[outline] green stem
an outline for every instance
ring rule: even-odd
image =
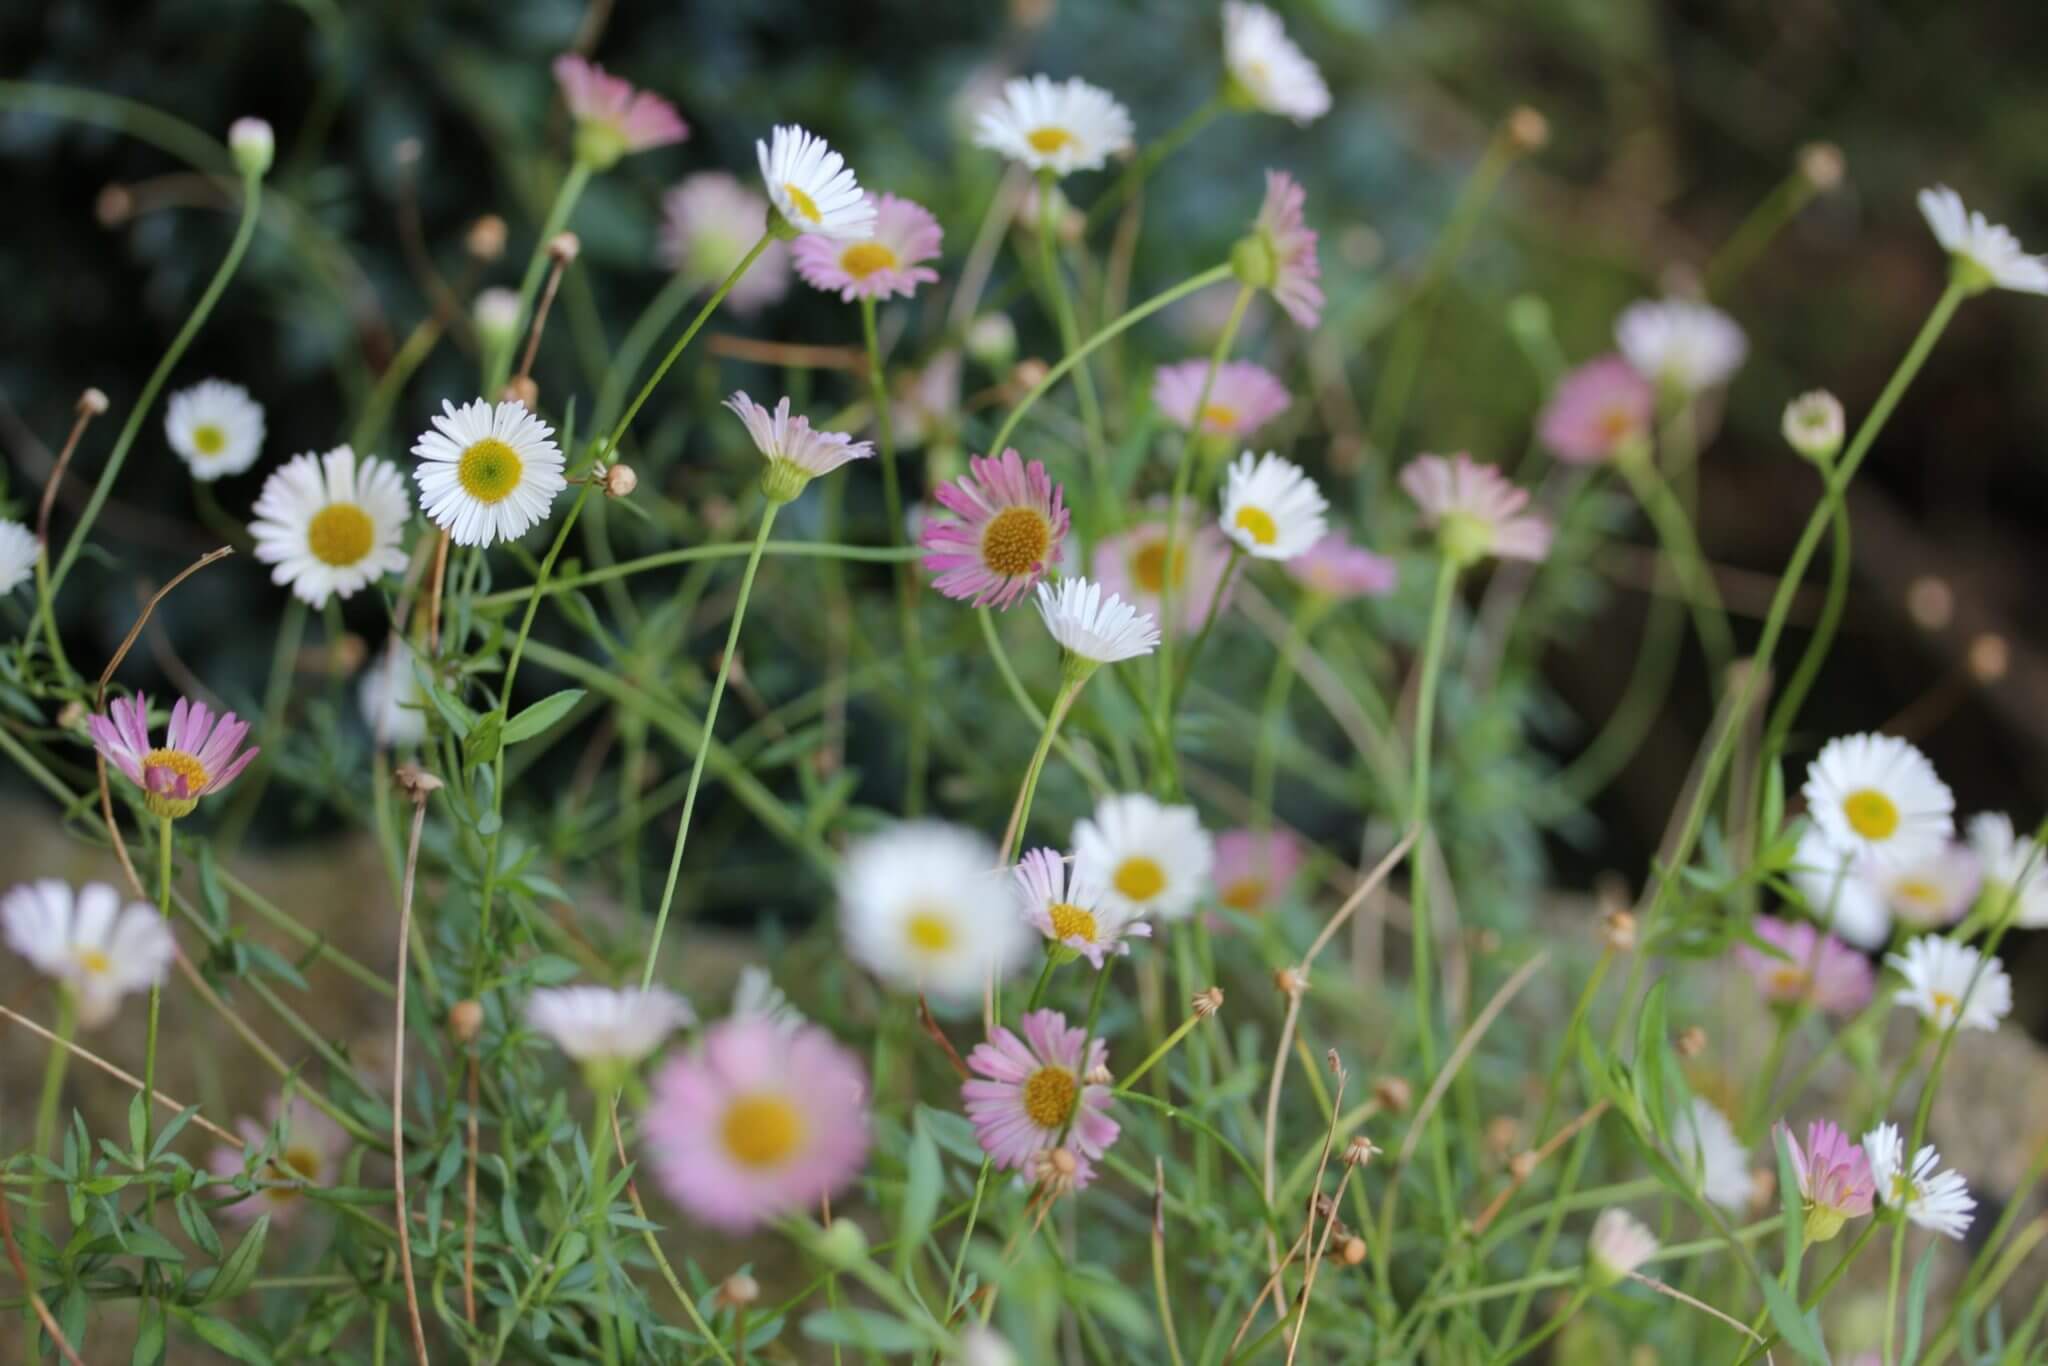
[[[1838,503],[1833,509],[1829,584],[1823,609],[1800,660],[1768,722],[1761,752],[1767,763],[1782,752],[1794,721],[1824,662],[1844,614],[1852,564],[1851,529],[1846,507]]]
[[[1088,230],[1096,228],[1137,192],[1153,170],[1190,140],[1228,107],[1225,97],[1218,95],[1193,111],[1179,124],[1146,147],[1130,164],[1111,190],[1098,198],[1090,207],[1086,219]]]
[[[541,228],[521,279],[517,323],[506,342],[490,350],[485,359],[483,396],[492,402],[504,387],[510,374],[513,357],[525,335],[530,313],[547,267],[549,244],[564,228],[593,173],[590,165],[578,159],[560,184]]]
[[[595,1273],[600,1282],[602,1307],[599,1317],[601,1349],[606,1366],[617,1366],[619,1355],[615,1297],[611,1272],[609,1186],[613,1144],[607,1136],[614,1110],[604,1093],[605,1088],[599,1088],[592,1132],[591,1217],[594,1223]]]
[[[1243,551],[1233,542],[1232,550],[1207,607],[1201,624],[1170,690],[1168,711],[1164,719],[1163,732],[1170,740],[1173,722],[1202,650],[1218,616],[1232,580],[1244,560]],[[1162,647],[1172,633],[1170,629],[1162,630]]]
[[[39,546],[35,567],[36,590],[37,594],[36,617],[46,641],[52,661],[60,676],[68,676],[73,670],[62,646],[60,634],[56,625],[53,604],[54,595],[50,592],[48,545]]]
[[[1250,790],[1253,829],[1264,833],[1273,823],[1277,739],[1283,725],[1294,676],[1292,643],[1307,649],[1310,632],[1330,605],[1330,599],[1312,592],[1301,597],[1289,630],[1289,638],[1284,638],[1274,660],[1260,713],[1252,764]]]
[[[594,427],[602,428],[614,419],[624,398],[624,387],[632,375],[638,372],[648,353],[702,284],[679,271],[655,294],[627,332],[614,353],[599,394]]]
[[[1459,570],[1456,563],[1446,557],[1439,569],[1425,641],[1423,661],[1416,699],[1416,715],[1407,827],[1423,832],[1428,826],[1433,732],[1437,690],[1447,644],[1450,619]],[[1412,865],[1413,990],[1415,997],[1420,1056],[1424,1075],[1433,1075],[1436,1064],[1435,1020],[1431,1002],[1431,935],[1428,914],[1428,859],[1419,849]]]
[[[1768,194],[1730,236],[1710,261],[1706,273],[1707,291],[1711,298],[1724,298],[1784,227],[1800,212],[1813,196],[1816,187],[1796,168]]]
[[[276,637],[262,701],[261,757],[248,781],[237,789],[229,811],[222,821],[217,838],[222,849],[236,849],[259,811],[271,776],[280,761],[285,716],[308,616],[306,604],[294,594],[287,599]]]
[[[477,609],[502,607],[526,600],[529,594],[539,590],[541,596],[552,596],[675,565],[704,561],[745,558],[754,553],[753,541],[709,543],[666,551],[555,579],[542,589],[520,588],[481,595],[470,602]],[[918,547],[879,547],[804,541],[771,541],[761,549],[766,556],[833,559],[875,563],[894,563],[913,560],[923,553]]]
[[[64,1080],[70,1058],[69,1045],[75,1033],[76,1005],[72,991],[66,987],[60,989],[55,1030],[58,1042],[50,1048],[45,1067],[35,1120],[33,1152],[54,1163],[58,1161],[55,1149],[57,1122]],[[40,1201],[45,1179],[42,1167],[32,1164],[28,1205],[36,1227],[41,1228],[42,1216]]]
[[[1035,793],[1046,759],[1063,720],[1090,675],[1083,673],[1065,679],[1048,713],[1037,744],[1020,787],[999,851],[997,867],[1008,865],[1024,832]]]
[[[156,1065],[162,985],[153,983],[149,995],[145,1054],[142,1152],[146,1155],[152,1146]],[[163,815],[159,820],[159,871],[158,910],[167,930],[170,917],[174,848],[173,819]],[[152,1226],[157,1193],[156,1182],[148,1186],[147,1203],[148,1218]]]
[[[1126,1093],[1200,1023],[1204,1017],[1199,1014],[1192,1013],[1151,1052],[1138,1066],[1118,1082],[1113,1094],[1122,1095]]]
[[[1524,1357],[1561,1330],[1584,1305],[1590,1294],[1588,1287],[1581,1286],[1555,1316],[1520,1342],[1500,1354],[1495,1360],[1503,1366]]]
[[[916,611],[917,577],[911,562],[903,561],[897,565],[898,620],[910,685],[907,762],[903,808],[908,818],[922,814],[930,752],[927,728],[929,683]],[[901,546],[907,533],[885,372],[878,337],[875,300],[863,295],[860,304],[870,386],[881,460],[890,546]]]
[[[1693,615],[1696,629],[1707,655],[1712,683],[1717,687],[1734,655],[1735,645],[1726,612],[1689,520],[1646,452],[1625,456],[1616,463],[1650,519]]]
[[[1041,214],[1037,234],[1040,263],[1063,352],[1071,356],[1079,349],[1081,340],[1072,301],[1057,255],[1057,233],[1049,209],[1057,178],[1049,167],[1039,174]],[[1092,374],[1084,359],[1075,369],[1075,386],[1096,493],[1106,512],[1111,499],[1109,460],[1102,416]],[[999,458],[1002,448],[998,443],[990,451]]]
[[[372,452],[383,437],[390,413],[405,385],[432,352],[443,336],[443,326],[437,318],[429,318],[413,329],[378,379],[366,400],[352,434],[352,446],[360,455]]]
[[[1905,1221],[1901,1219],[1894,1222],[1891,1243],[1882,1354],[1881,1358],[1882,1366],[1893,1366],[1898,1297],[1903,1267]]]

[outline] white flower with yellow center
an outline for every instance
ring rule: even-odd
[[[1945,1030],[1960,1021],[1960,1027],[1993,1033],[2012,1007],[2011,981],[1998,958],[1986,958],[1971,946],[1936,935],[1924,935],[1909,942],[1902,953],[1887,956],[1886,964],[1900,973],[1905,982],[1894,994],[1894,1003],[1918,1011],[1935,1029]]]
[[[1877,860],[1873,865],[1873,884],[1898,922],[1912,930],[1940,929],[1961,920],[1977,895],[1981,881],[1979,860],[1967,844],[1952,842],[1932,855],[1901,864]]]
[[[1057,851],[1043,847],[1025,854],[1016,867],[1016,877],[1028,920],[1051,943],[1086,958],[1096,969],[1101,969],[1107,956],[1129,954],[1129,937],[1150,937],[1151,926],[1107,905],[1101,888],[1072,871]]]
[[[1015,970],[1029,951],[1032,935],[1019,907],[1014,880],[996,867],[997,853],[990,843],[970,830],[937,822],[905,822],[855,842],[847,851],[837,881],[842,931],[849,955],[890,986],[958,1001],[979,995],[990,972],[1000,979]]]
[[[1924,755],[1903,739],[1873,734],[1861,734],[1830,739],[1810,765],[1801,790],[1811,818],[1830,844],[1844,853],[1866,854],[1897,865],[1937,854],[1953,836],[1953,796]]]
[[[1034,170],[1048,170],[1061,177],[1078,170],[1099,170],[1109,157],[1132,147],[1133,124],[1127,110],[1107,92],[1075,77],[1059,83],[1042,74],[1005,82],[1002,95],[979,113],[974,141]]]
[[[1159,645],[1160,635],[1155,618],[1126,603],[1114,593],[1105,595],[1100,585],[1084,578],[1065,578],[1056,584],[1041,582],[1036,589],[1037,606],[1049,632],[1065,650],[1070,670],[1077,667],[1083,672],[1099,664],[1119,662],[1149,654]]]
[[[2043,851],[2031,836],[2018,834],[2009,816],[2001,813],[1982,813],[1969,821],[1968,840],[1979,861],[1986,895],[1993,914],[2002,913],[2009,898],[2014,901],[2013,923],[2020,928],[2048,928],[2048,851]]]
[[[1958,281],[1975,292],[1994,287],[2040,295],[2048,295],[2048,257],[2027,254],[2018,239],[2005,227],[1990,223],[1982,212],[1968,211],[1957,193],[1944,185],[1922,190],[1917,198],[1920,210],[1941,246],[1954,257]]]
[[[1879,1200],[1888,1207],[1900,1210],[1909,1221],[1949,1238],[1960,1240],[1971,1225],[1976,1202],[1969,1194],[1966,1179],[1956,1171],[1937,1171],[1940,1155],[1932,1145],[1920,1147],[1909,1166],[1905,1161],[1904,1139],[1898,1127],[1885,1122],[1866,1134],[1862,1140]]]
[[[166,436],[174,451],[184,460],[194,478],[205,483],[248,470],[258,459],[265,433],[264,410],[242,386],[211,378],[172,395],[166,411]]]
[[[1641,376],[1676,393],[1691,396],[1729,383],[1747,358],[1747,336],[1732,318],[1709,305],[1681,298],[1658,301],[1638,301],[1624,310],[1615,324],[1615,336],[1619,350]]]
[[[1289,38],[1278,15],[1264,5],[1227,0],[1223,7],[1224,54],[1233,87],[1232,94],[1251,106],[1305,125],[1327,113],[1331,102],[1329,91],[1318,69]]]
[[[444,415],[432,419],[434,429],[421,435],[412,452],[421,462],[414,470],[424,513],[460,546],[484,546],[517,538],[546,517],[555,498],[566,485],[563,456],[553,439],[553,430],[516,399],[491,404],[479,399],[459,408],[444,399]]]
[[[324,607],[330,596],[349,597],[384,574],[404,570],[407,560],[398,542],[411,509],[402,476],[393,464],[373,456],[359,461],[346,444],[320,456],[301,454],[272,472],[254,506],[255,520],[250,524],[257,559],[273,566],[272,579],[314,608]]]
[[[1816,824],[1808,823],[1797,845],[1789,875],[1813,919],[1852,944],[1869,951],[1883,947],[1891,932],[1892,916],[1889,906],[1869,876],[1866,866],[1874,861],[1865,856],[1837,848]]]
[[[119,894],[111,886],[91,882],[74,893],[69,884],[57,879],[44,879],[15,887],[0,899],[0,914],[8,944],[44,974],[58,981],[72,998],[80,1025],[93,1029],[112,1020],[121,997],[161,983],[176,952],[174,939],[156,909],[139,901],[123,907]]]
[[[1246,553],[1256,558],[1285,562],[1307,551],[1326,533],[1327,501],[1315,483],[1299,467],[1271,452],[1257,458],[1247,450],[1230,467],[1222,498],[1222,531]]]
[[[527,1001],[524,1015],[529,1026],[552,1040],[568,1057],[589,1067],[632,1067],[656,1050],[672,1032],[696,1022],[688,1002],[666,989],[618,989],[587,985],[534,991]]]
[[[1101,905],[1114,914],[1131,917],[1153,914],[1171,921],[1190,916],[1208,883],[1214,857],[1212,843],[1192,806],[1165,806],[1146,794],[1134,793],[1103,797],[1091,818],[1078,822],[1073,833],[1075,875],[1103,889]]]
[[[757,140],[757,155],[764,186],[776,211],[788,225],[790,237],[806,232],[837,240],[859,240],[871,236],[876,218],[876,205],[861,191],[856,177],[839,153],[832,150],[824,140],[794,125],[774,127],[771,141]]]
[[[40,547],[35,535],[26,525],[12,521],[0,521],[0,594],[8,593],[33,577],[35,566],[40,553]]]

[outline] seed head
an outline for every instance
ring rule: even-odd
[[[1345,1150],[1342,1159],[1347,1165],[1357,1168],[1365,1167],[1381,1150],[1370,1138],[1363,1134],[1353,1135]]]
[[[109,399],[103,391],[96,387],[89,387],[81,393],[76,405],[77,414],[84,416],[97,416],[105,413],[109,406]]]
[[[1207,1018],[1219,1012],[1224,1002],[1224,993],[1220,987],[1213,986],[1194,995],[1191,1002],[1193,1013],[1200,1017]]]
[[[1308,980],[1305,970],[1295,967],[1284,967],[1275,972],[1273,978],[1276,987],[1282,995],[1291,999],[1300,996],[1308,989]]]
[[[1845,157],[1837,145],[1827,142],[1813,142],[1802,147],[1798,155],[1798,166],[1800,174],[1816,192],[1825,193],[1837,188],[1844,178],[1846,171]]]
[[[752,1276],[742,1272],[731,1275],[720,1286],[717,1297],[718,1306],[738,1309],[750,1306],[760,1297],[760,1286]]]
[[[1540,150],[1549,142],[1550,128],[1546,116],[1531,106],[1524,105],[1516,107],[1510,114],[1507,121],[1507,130],[1510,138],[1518,150],[1529,153]]]
[[[1632,952],[1637,944],[1637,925],[1635,916],[1629,911],[1617,909],[1608,912],[1603,918],[1603,931],[1607,947],[1618,954]]]
[[[1376,1080],[1373,1089],[1374,1098],[1384,1111],[1393,1114],[1402,1114],[1407,1112],[1413,1101],[1412,1087],[1406,1079],[1395,1075],[1389,1075]]]
[[[537,407],[538,391],[537,384],[529,374],[514,377],[507,382],[501,394],[502,399],[520,401],[530,412]]]
[[[547,249],[549,257],[554,261],[565,265],[575,260],[580,252],[580,240],[574,232],[564,231],[557,234],[549,241]]]
[[[465,236],[465,248],[472,258],[481,262],[495,261],[503,252],[507,243],[508,230],[504,219],[496,214],[488,214],[480,217],[471,224]]]
[[[443,781],[432,773],[416,764],[400,764],[394,772],[393,779],[401,793],[417,804],[425,802],[433,792],[444,786]]]
[[[484,1022],[484,1009],[480,1002],[474,999],[462,999],[449,1008],[448,1027],[451,1037],[459,1044],[466,1045],[474,1042],[479,1035]]]
[[[631,495],[637,488],[637,474],[630,466],[622,464],[614,464],[605,469],[603,477],[603,487],[606,494],[613,497],[622,498]]]

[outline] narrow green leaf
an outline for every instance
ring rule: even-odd
[[[464,738],[462,751],[465,767],[473,768],[491,763],[497,758],[502,744],[502,724],[497,713],[493,712],[483,717]]]
[[[243,1292],[254,1279],[260,1264],[260,1258],[270,1225],[270,1216],[266,1214],[258,1218],[231,1255],[222,1264],[219,1272],[201,1302],[213,1302],[230,1298]]]
[[[155,1366],[163,1359],[166,1345],[166,1320],[161,1302],[146,1298],[139,1301],[139,1320],[138,1331],[131,1355],[131,1366]]]
[[[1782,1232],[1788,1291],[1796,1298],[1799,1286],[1799,1273],[1803,1255],[1805,1221],[1802,1196],[1799,1191],[1795,1166],[1791,1153],[1790,1136],[1774,1128],[1772,1134],[1776,1162],[1783,1223]]]
[[[1773,1327],[1786,1344],[1808,1362],[1829,1366],[1829,1359],[1812,1318],[1801,1312],[1797,1298],[1774,1278],[1765,1277],[1760,1282],[1763,1290]]]
[[[272,1366],[273,1359],[261,1345],[230,1323],[174,1305],[171,1310],[186,1328],[208,1345],[246,1366]]]
[[[1900,1366],[1914,1366],[1923,1333],[1927,1293],[1937,1244],[1930,1243],[1917,1263],[1909,1283],[1903,1350],[1898,1360]]]
[[[807,1316],[801,1325],[804,1335],[818,1341],[868,1349],[883,1353],[910,1353],[930,1345],[923,1333],[901,1319],[876,1311],[857,1308],[842,1308],[814,1313]]]
[[[906,1185],[898,1221],[896,1261],[900,1265],[907,1264],[927,1235],[936,1214],[942,1191],[943,1169],[937,1144],[925,1125],[920,1122],[914,1126],[906,1159]]]
[[[587,695],[584,689],[566,689],[552,694],[530,705],[503,726],[503,743],[509,746],[540,735],[566,716]]]
[[[145,1160],[145,1136],[148,1118],[147,1103],[139,1090],[131,1099],[128,1115],[128,1124],[131,1152],[135,1163],[140,1166]]]
[[[1668,1141],[1671,1132],[1667,1108],[1666,1057],[1669,1031],[1667,1009],[1668,979],[1660,979],[1648,992],[1639,1016],[1632,1080],[1637,1105],[1649,1123],[1651,1131],[1660,1142]]]

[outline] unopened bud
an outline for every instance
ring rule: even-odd
[[[530,411],[537,407],[538,393],[537,384],[530,375],[518,375],[507,381],[501,393],[501,399],[519,402]]]
[[[1291,998],[1297,997],[1306,991],[1308,983],[1306,973],[1301,969],[1294,967],[1284,967],[1273,973],[1273,979],[1276,989],[1284,996]]]
[[[1272,240],[1262,231],[1248,234],[1233,245],[1229,259],[1234,275],[1243,286],[1252,289],[1271,289],[1277,280],[1278,270],[1278,253]]]
[[[760,1297],[760,1285],[752,1276],[742,1272],[731,1275],[720,1285],[716,1301],[721,1308],[744,1308],[754,1303]]]
[[[1804,458],[1822,465],[1831,462],[1843,443],[1845,432],[1845,414],[1840,401],[1830,392],[1818,390],[1801,395],[1788,403],[1782,416],[1781,431],[1788,444]]]
[[[1368,1249],[1364,1239],[1354,1234],[1347,1237],[1339,1247],[1339,1257],[1347,1266],[1357,1266],[1363,1263],[1366,1258]]]
[[[1191,1004],[1193,1013],[1202,1018],[1206,1018],[1215,1014],[1221,1009],[1225,998],[1221,987],[1213,986],[1194,995]]]
[[[1617,909],[1608,912],[1603,918],[1603,931],[1607,948],[1618,953],[1633,952],[1637,943],[1637,924],[1635,916],[1629,911]]]
[[[971,356],[990,371],[1000,372],[1011,364],[1016,357],[1017,339],[1014,323],[1006,314],[985,314],[974,320],[966,333],[965,346]]]
[[[467,230],[465,237],[465,248],[471,257],[480,262],[494,262],[504,251],[509,233],[503,217],[488,213],[474,221]]]
[[[1354,1167],[1365,1167],[1381,1150],[1366,1134],[1353,1135],[1343,1154],[1343,1161],[1348,1165]]]
[[[56,721],[59,728],[68,731],[78,730],[84,726],[89,711],[82,701],[73,700],[64,704],[57,714]]]
[[[1020,391],[1028,391],[1035,388],[1045,380],[1049,372],[1049,367],[1044,360],[1034,357],[1027,357],[1016,364],[1011,375],[1011,384]]]
[[[637,474],[630,466],[622,464],[613,464],[604,471],[603,487],[606,494],[612,497],[621,498],[631,495],[637,488]]]
[[[522,309],[518,294],[509,288],[492,287],[479,292],[472,304],[472,319],[480,337],[486,346],[501,347],[509,344],[516,336]]]
[[[1912,580],[1907,587],[1905,603],[1908,614],[1917,626],[1926,631],[1934,632],[1945,629],[1952,621],[1954,609],[1954,592],[1946,581],[1936,576],[1924,575]]]
[[[1816,192],[1825,193],[1837,188],[1844,178],[1846,170],[1844,154],[1837,145],[1827,142],[1813,142],[1801,148],[1798,155],[1798,168],[1801,175]]]
[[[450,1009],[448,1017],[448,1029],[451,1036],[458,1044],[467,1045],[474,1042],[480,1034],[484,1021],[484,1009],[481,1003],[474,999],[463,999],[455,1003]]]
[[[230,127],[228,139],[230,150],[237,168],[245,177],[257,178],[267,173],[273,163],[275,146],[273,129],[268,122],[258,118],[245,117],[236,120]]]
[[[564,231],[557,234],[549,240],[547,247],[548,256],[553,260],[563,264],[575,261],[580,251],[580,240],[574,232]]]
[[[105,413],[109,407],[109,400],[106,394],[96,387],[88,387],[81,394],[76,404],[76,412],[82,416],[97,416]]]
[[[1524,1150],[1514,1155],[1507,1165],[1512,1178],[1518,1182],[1525,1182],[1538,1166],[1538,1156],[1534,1151]]]
[[[863,1261],[867,1256],[868,1242],[864,1231],[850,1219],[842,1217],[834,1220],[817,1242],[816,1251],[826,1261],[841,1268],[853,1267]]]
[[[1703,1027],[1695,1025],[1682,1029],[1676,1037],[1674,1045],[1676,1052],[1683,1058],[1689,1059],[1698,1057],[1706,1050],[1709,1040],[1707,1033]]]
[[[1972,639],[1968,656],[1968,666],[1973,677],[1978,683],[1987,685],[1997,683],[2005,677],[2009,667],[2009,647],[2005,637],[1997,633],[1985,632]]]
[[[1373,1085],[1373,1096],[1382,1109],[1392,1114],[1404,1114],[1410,1108],[1413,1098],[1412,1087],[1405,1078],[1391,1075],[1378,1079]]]
[[[394,772],[393,779],[400,792],[416,803],[424,803],[431,794],[444,786],[443,781],[434,774],[415,764],[400,764]]]
[[[1528,153],[1542,149],[1549,141],[1550,129],[1547,117],[1535,108],[1525,105],[1516,107],[1509,115],[1506,126],[1509,138],[1518,150]]]
[[[133,196],[126,186],[118,183],[111,183],[102,188],[95,201],[95,215],[102,226],[111,228],[126,222],[133,212],[134,206]]]

